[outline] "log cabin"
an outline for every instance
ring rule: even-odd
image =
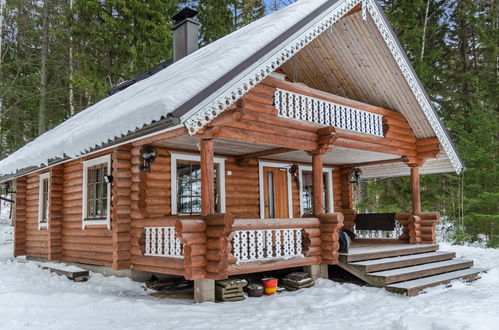
[[[409,294],[453,278],[471,278],[479,272],[471,264],[454,259],[452,254],[439,252],[434,230],[440,214],[421,210],[419,174],[460,172],[464,167],[430,100],[383,13],[374,0],[300,0],[198,50],[196,12],[186,8],[174,17],[174,59],[114,88],[106,98],[45,133],[0,162],[1,181],[15,183],[15,256],[99,266],[125,274],[137,273],[178,275],[194,281],[196,302],[214,300],[214,281],[237,275],[303,266],[316,277],[327,277],[328,265],[339,265],[370,284]],[[363,178],[411,176],[413,209],[394,214],[391,228],[373,227],[380,215],[360,215],[353,208],[352,185],[362,171]],[[350,253],[339,253],[338,231],[343,227],[358,233]],[[384,261],[373,266],[372,259]]]

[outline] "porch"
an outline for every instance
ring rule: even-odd
[[[132,164],[142,164],[141,151],[144,146],[156,147],[157,156],[146,173],[132,169],[132,232],[131,269],[180,275],[199,282],[222,279],[235,275],[297,267],[325,268],[339,263],[338,231],[342,228],[354,231],[357,214],[353,207],[351,175],[356,167],[404,166],[412,174],[413,194],[413,210],[409,213],[396,213],[391,233],[375,228],[356,232],[366,241],[381,243],[389,242],[434,244],[438,213],[421,213],[419,195],[419,168],[427,158],[438,157],[440,148],[437,138],[417,139],[401,113],[365,104],[271,77],[264,80],[235,104],[216,118],[190,136],[183,127],[132,143]],[[188,194],[182,184],[189,181]]]

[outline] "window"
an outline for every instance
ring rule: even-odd
[[[313,214],[313,185],[312,168],[308,166],[300,166],[299,169],[300,193],[300,214]],[[324,195],[323,198],[324,212],[329,213],[334,211],[333,202],[332,179],[332,170],[325,168],[323,171],[323,191]]]
[[[111,160],[110,155],[107,155],[84,162],[83,167],[83,215],[82,228],[84,229],[86,225],[107,225],[110,230],[110,202],[111,184],[105,182],[105,176],[111,175]]]
[[[197,155],[172,153],[171,177],[172,177],[171,214],[186,214],[193,215],[201,213],[201,169],[200,156]],[[214,159],[215,171],[215,208],[217,212],[225,213],[225,196],[224,159],[215,157]]]
[[[38,218],[38,229],[47,228],[49,220],[49,205],[50,183],[50,173],[44,173],[39,176],[39,195]]]

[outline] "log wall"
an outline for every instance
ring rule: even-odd
[[[62,256],[62,237],[63,215],[64,173],[64,165],[59,165],[51,168],[50,173],[49,213],[48,236],[48,260],[61,260]]]
[[[131,256],[130,252],[131,212],[131,205],[132,163],[131,146],[122,146],[113,152],[112,165],[113,180],[111,197],[112,201],[111,217],[112,221],[112,233],[113,255],[112,265],[113,269],[129,269]]]
[[[106,225],[102,225],[86,226],[85,230],[82,229],[83,167],[83,162],[87,160],[105,155],[107,153],[103,153],[72,161],[64,164],[63,197],[62,252],[62,260],[96,265],[112,266],[113,258],[113,252],[112,231],[108,229]]]
[[[16,192],[15,215],[14,244],[14,257],[26,255],[26,194],[26,190],[27,186],[26,177],[21,177],[16,180]]]
[[[33,174],[27,175],[26,198],[26,214],[25,218],[26,238],[26,255],[31,257],[42,258],[48,258],[48,231],[47,227],[38,228],[39,189],[39,175],[48,172],[46,171]]]

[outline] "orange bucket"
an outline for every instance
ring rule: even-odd
[[[261,280],[263,284],[265,289],[264,291],[266,295],[271,295],[275,293],[276,293],[277,289],[278,279],[274,278],[265,278]]]

